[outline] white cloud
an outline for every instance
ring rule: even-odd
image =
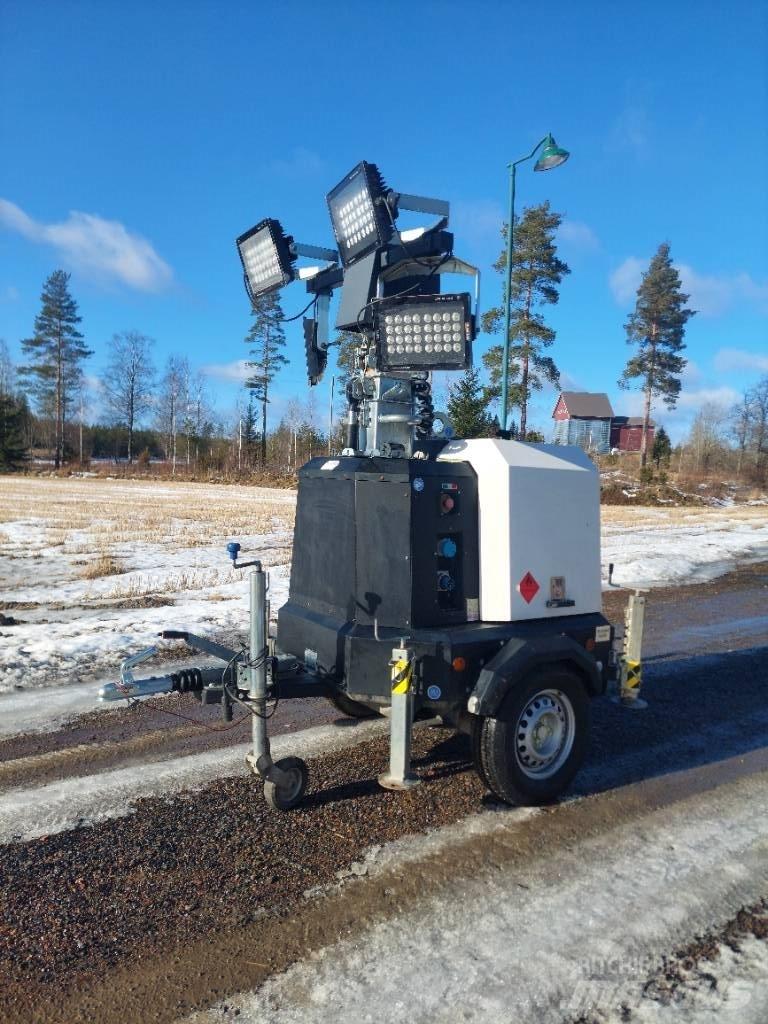
[[[600,243],[596,234],[590,226],[585,223],[565,218],[561,224],[558,234],[561,241],[581,250],[594,251],[600,248]]]
[[[641,281],[643,273],[649,262],[635,257],[629,257],[609,275],[609,285],[617,303],[624,305],[634,298]]]
[[[734,292],[733,281],[724,276],[699,274],[687,264],[678,264],[677,268],[679,272],[683,291],[689,294],[689,307],[696,310],[701,316],[707,317],[720,315],[727,309],[733,298]]]
[[[0,198],[0,224],[34,242],[52,246],[73,266],[96,277],[115,279],[128,286],[142,291],[157,292],[169,286],[173,277],[172,269],[157,253],[149,241],[139,235],[131,233],[122,223],[105,219],[94,214],[72,211],[65,221],[48,224],[36,221],[12,202]]]
[[[213,378],[229,382],[243,383],[252,373],[252,368],[247,366],[246,360],[242,359],[223,364],[212,364],[204,366],[201,369],[204,374]]]
[[[768,355],[764,355],[754,352],[731,348],[722,348],[715,354],[714,361],[715,370],[719,373],[737,372],[742,370],[762,372],[768,372]]]
[[[17,301],[20,296],[19,290],[16,286],[8,285],[0,288],[0,303],[8,303]]]
[[[664,425],[674,445],[684,440],[697,413],[706,405],[713,405],[727,412],[739,399],[739,393],[728,386],[714,387],[702,387],[695,389],[686,389],[684,380],[684,387],[680,394],[675,409],[668,409],[660,399],[655,400],[651,415],[656,425]],[[611,395],[613,407],[617,415],[642,416],[644,409],[644,397],[638,390],[616,392]]]
[[[689,294],[689,306],[704,317],[715,317],[723,314],[737,301],[752,303],[762,312],[768,313],[768,282],[759,282],[746,272],[734,274],[701,274],[688,264],[680,263],[675,265],[679,271],[683,291]],[[628,256],[609,276],[609,285],[617,303],[625,306],[634,299],[644,273],[650,261]]]
[[[687,358],[686,363],[681,375],[682,384],[684,388],[696,385],[701,382],[703,374],[697,363]]]
[[[728,408],[738,400],[739,396],[738,392],[732,388],[727,386],[700,388],[696,391],[690,390],[683,390],[678,397],[677,408],[681,410],[697,410],[706,404],[712,404]]]
[[[738,293],[746,299],[755,303],[762,312],[768,313],[768,280],[761,282],[756,282],[749,274],[741,273],[735,276],[734,282]]]

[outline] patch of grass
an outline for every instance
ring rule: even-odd
[[[123,572],[123,568],[113,556],[107,553],[101,553],[94,561],[88,562],[80,574],[82,578],[90,580],[110,576],[117,575]]]

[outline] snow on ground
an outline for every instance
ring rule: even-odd
[[[121,659],[151,644],[161,629],[172,628],[203,632],[247,629],[247,587],[242,573],[232,570],[225,551],[228,540],[240,540],[244,554],[259,556],[270,569],[271,602],[274,613],[287,597],[295,493],[289,491],[250,487],[115,480],[0,477],[0,609],[20,623],[0,628],[0,713],[7,693],[15,690],[81,684],[115,676]],[[655,586],[710,579],[744,562],[768,559],[768,511],[763,507],[647,509],[603,508],[603,567],[615,562],[614,582],[623,586]]]
[[[607,586],[607,564],[614,562],[613,583],[626,587],[653,587],[701,582],[712,579],[740,565],[768,559],[768,512],[764,507],[743,506],[727,509],[661,509],[651,508],[631,509],[611,507],[602,509],[602,557],[604,580]]]
[[[763,773],[654,811],[634,821],[510,866],[495,861],[491,871],[483,871],[484,836],[507,829],[511,846],[527,817],[484,815],[474,822],[479,867],[474,877],[457,879],[448,896],[427,896],[421,906],[328,947],[269,980],[256,992],[228,1000],[228,1020],[235,1009],[242,1024],[320,1024],[342,1020],[394,1024],[406,1018],[413,1021],[557,1024],[606,1010],[612,1020],[656,1022],[655,1007],[644,992],[645,979],[662,956],[699,933],[725,924],[740,905],[757,901],[768,883],[768,844],[764,824],[768,806],[768,778]],[[766,958],[750,950],[751,961],[723,974],[714,1014],[690,1014],[675,1019],[765,1024],[768,998],[764,985]],[[222,1008],[188,1017],[188,1024],[211,1024],[222,1019]],[[460,829],[443,834],[446,859]],[[436,836],[426,839],[433,853]],[[410,839],[413,849],[426,840]]]

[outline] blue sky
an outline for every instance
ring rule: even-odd
[[[548,317],[558,334],[553,353],[567,387],[608,391],[617,412],[637,412],[639,400],[615,387],[628,353],[622,328],[643,268],[661,241],[668,241],[699,314],[688,325],[688,368],[679,410],[659,416],[679,438],[702,401],[729,402],[768,369],[768,7],[765,2],[569,3],[322,3],[90,3],[0,0],[0,334],[18,357],[20,338],[30,335],[43,279],[59,265],[70,271],[88,342],[95,352],[88,371],[97,376],[112,332],[135,328],[155,338],[157,363],[178,352],[208,372],[221,410],[233,407],[249,317],[233,238],[264,216],[277,216],[298,241],[332,244],[324,195],[360,158],[375,161],[394,189],[450,199],[456,252],[483,267],[483,306],[498,303],[501,282],[489,267],[499,251],[508,162],[527,153],[548,130],[573,154],[564,167],[542,175],[520,168],[517,207],[547,199],[565,215],[559,250],[573,269]],[[301,328],[288,327],[290,365],[280,378],[275,415],[291,396],[306,396]],[[299,311],[307,299],[296,283],[281,294],[286,315]],[[533,423],[548,428],[552,395],[534,400]],[[327,402],[327,381],[315,389],[320,407]]]

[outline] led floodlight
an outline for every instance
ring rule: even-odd
[[[348,266],[373,249],[388,242],[393,232],[390,215],[385,205],[388,190],[376,165],[362,161],[338,184],[326,195],[333,228],[343,265]]]
[[[267,218],[239,237],[236,242],[243,267],[249,293],[252,298],[283,287],[294,279],[294,265],[296,258],[292,237],[285,234],[278,220]]]
[[[380,370],[417,369],[439,369],[456,370],[469,368],[471,361],[471,344],[474,334],[474,322],[470,310],[470,295],[463,293],[428,296],[397,296],[375,303],[375,326],[378,345],[378,361]]]

